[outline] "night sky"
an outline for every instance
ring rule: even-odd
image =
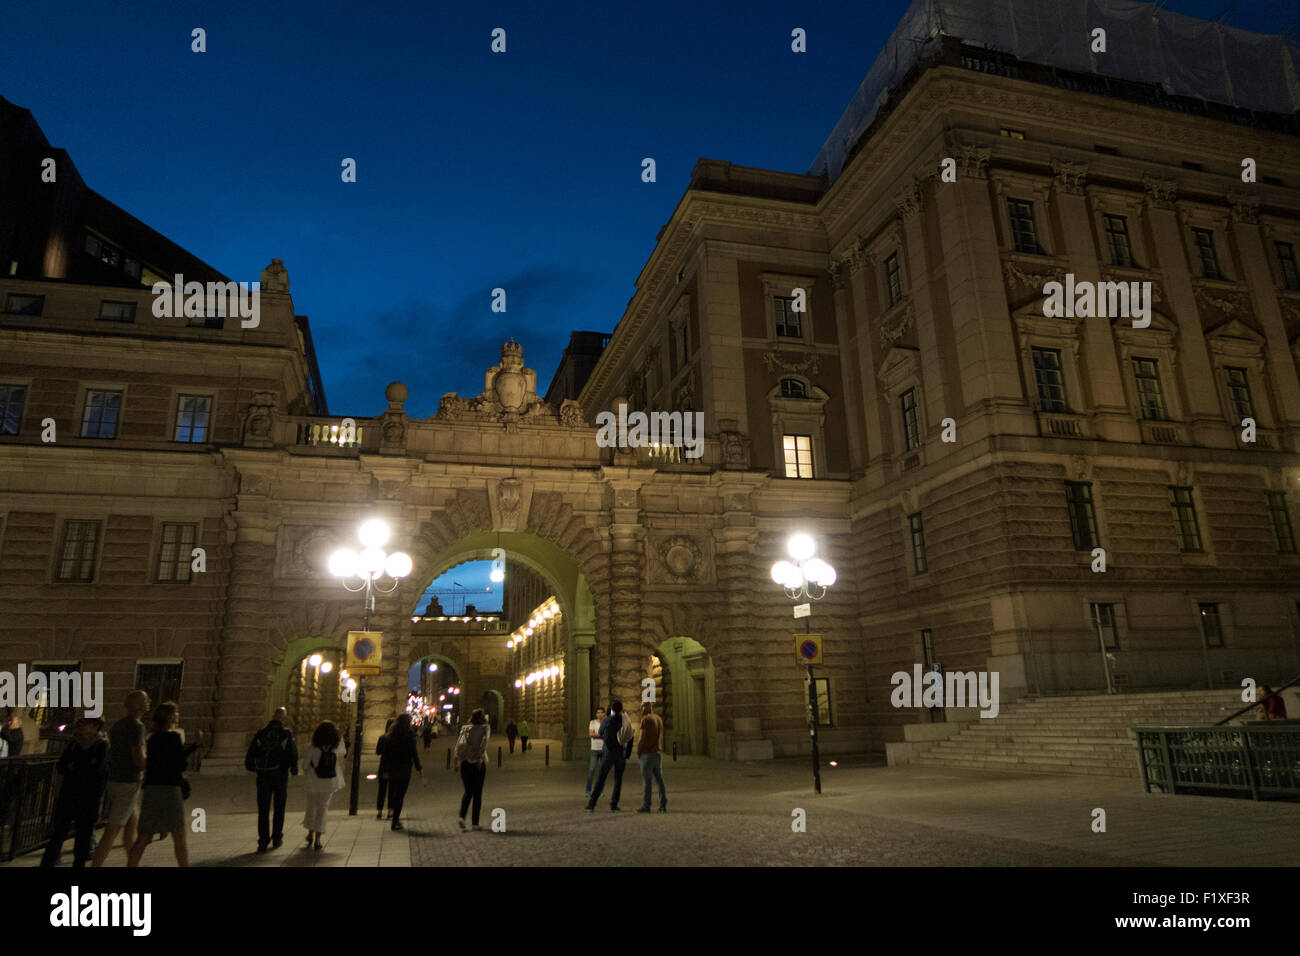
[[[416,3],[79,3],[9,0],[0,32],[0,94],[31,111],[53,145],[66,148],[88,185],[235,280],[254,281],[273,256],[289,269],[296,311],[310,317],[331,411],[337,415],[378,415],[387,381],[406,381],[412,417],[431,415],[446,390],[477,396],[505,337],[518,339],[544,393],[572,329],[610,331],[621,316],[660,227],[670,218],[698,157],[804,173],[906,6],[906,0],[806,4],[789,2],[464,4]],[[1227,22],[1248,29],[1278,33],[1297,15],[1294,0],[1238,0]],[[1231,0],[1169,0],[1168,9],[1215,20]],[[490,312],[490,289],[507,288],[508,313]],[[807,30],[808,53],[789,51],[793,27]],[[507,53],[490,53],[491,30],[507,30]],[[207,30],[207,53],[190,52],[192,28]],[[357,159],[357,183],[339,179],[344,157]],[[656,159],[658,182],[641,182],[642,158]]]

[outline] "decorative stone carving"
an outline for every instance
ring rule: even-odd
[[[511,529],[517,528],[520,515],[520,510],[523,497],[523,485],[517,478],[509,477],[502,480],[498,486],[497,493],[497,500],[498,514],[503,527]]]
[[[1177,183],[1171,180],[1164,180],[1149,176],[1142,179],[1148,203],[1155,208],[1168,209],[1173,209],[1177,196]]]
[[[1069,470],[1072,480],[1079,481],[1085,481],[1090,477],[1092,469],[1091,466],[1091,461],[1087,456],[1075,455],[1070,457]]]
[[[959,180],[964,177],[979,179],[986,179],[992,150],[986,146],[971,144],[949,144],[959,168],[958,176]]]
[[[281,259],[273,258],[270,264],[262,270],[259,289],[263,293],[288,294],[290,289],[288,272]]]
[[[270,477],[265,475],[240,473],[239,494],[244,495],[266,496],[270,493],[271,483]]]
[[[790,373],[797,374],[818,375],[820,371],[820,357],[816,354],[809,355],[802,361],[795,359],[785,359],[778,353],[774,351],[768,351],[762,354],[764,363],[771,374]]]
[[[902,194],[895,199],[895,204],[899,214],[905,219],[922,211],[924,207],[924,193],[920,181],[914,180],[904,187]]]
[[[618,508],[634,508],[638,507],[638,492],[636,488],[628,487],[623,487],[615,489],[614,496],[614,506]]]
[[[909,298],[882,316],[879,325],[879,331],[881,343],[886,348],[898,341],[913,327],[915,316],[913,301]]]
[[[1062,192],[1072,195],[1084,195],[1085,191],[1088,165],[1084,163],[1060,161],[1053,160],[1052,169],[1056,188]]]
[[[1004,272],[1008,285],[1030,288],[1041,290],[1046,283],[1052,281],[1064,281],[1065,272],[1062,268],[1053,266],[1047,272],[1028,272],[1022,269],[1019,263],[1014,260],[1006,260],[1004,264]]]
[[[400,419],[393,419],[386,420],[382,427],[382,432],[383,440],[386,445],[399,445],[403,443],[405,436],[405,426]]]
[[[243,432],[243,445],[255,447],[273,447],[274,441],[275,395],[269,392],[257,392],[245,413]]]
[[[1260,204],[1258,198],[1242,193],[1229,193],[1226,197],[1231,205],[1231,218],[1235,222],[1254,225],[1258,224],[1258,219]]]
[[[404,403],[408,395],[407,387],[402,382],[392,382],[386,387],[385,394],[388,401],[388,408],[381,417],[381,454],[405,454],[406,420]]]
[[[519,423],[555,416],[551,407],[536,392],[536,372],[523,366],[522,345],[511,340],[503,344],[500,362],[485,372],[485,390],[475,399],[464,398],[455,393],[445,393],[442,397],[436,417],[446,421],[480,421],[502,424],[508,432],[515,432]]]
[[[720,419],[719,424],[719,440],[722,458],[722,468],[730,470],[745,470],[750,467],[752,441],[737,429],[737,421],[732,419]]]
[[[647,562],[647,572],[649,583],[678,585],[695,584],[711,580],[713,576],[705,550],[693,537],[686,535],[675,535],[655,543],[647,540],[647,548],[653,560]]]
[[[697,378],[695,368],[693,365],[675,391],[675,408],[684,412],[695,410],[696,404],[695,399],[697,392]]]
[[[322,527],[298,527],[288,526],[283,529],[284,541],[280,551],[283,556],[281,577],[315,578],[328,576],[328,557],[336,543],[336,534],[334,530]]]
[[[1233,290],[1212,290],[1203,284],[1198,282],[1193,284],[1194,295],[1198,302],[1214,307],[1224,314],[1230,316],[1240,313],[1248,313],[1250,309],[1249,297],[1244,292]],[[1213,293],[1219,291],[1218,295]]]
[[[586,423],[583,416],[580,404],[576,401],[567,399],[562,402],[559,414],[561,424],[567,428],[574,429],[585,427]]]

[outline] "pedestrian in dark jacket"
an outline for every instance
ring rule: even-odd
[[[402,714],[396,720],[386,740],[380,764],[380,777],[387,780],[389,804],[392,812],[391,829],[395,831],[404,829],[400,821],[405,795],[410,784],[412,768],[423,773],[416,745],[416,738],[411,726],[410,714]]]
[[[518,735],[518,726],[512,721],[506,725],[505,732],[509,746],[509,751],[513,754],[516,739]]]
[[[424,750],[429,751],[431,742],[435,735],[433,731],[433,725],[431,720],[427,719],[423,723],[422,734]]]
[[[70,823],[75,829],[73,867],[84,867],[90,858],[93,831],[98,818],[107,777],[107,743],[101,735],[103,721],[93,718],[80,718],[74,729],[74,738],[61,755],[56,768],[62,779],[48,841],[41,863],[43,867],[55,867],[61,854]]]
[[[384,807],[389,788],[388,781],[381,772],[378,783],[377,814],[376,819],[384,819]],[[381,762],[388,736],[395,722],[396,718],[387,718],[384,733],[379,737],[376,746],[376,755],[381,757]],[[388,816],[391,820],[392,814],[391,803],[390,801]]]
[[[277,848],[282,846],[288,775],[298,775],[298,753],[293,734],[283,725],[288,712],[282,707],[276,710],[268,724],[254,736],[246,756],[246,769],[257,774],[258,839],[257,853],[267,852],[268,847]],[[271,820],[272,803],[275,814]]]
[[[188,866],[188,850],[187,846],[188,820],[184,807],[188,786],[183,776],[190,755],[200,745],[197,741],[187,747],[177,730],[180,718],[179,710],[175,702],[163,702],[153,712],[154,732],[147,742],[146,767],[137,839],[128,853],[128,867],[137,867],[144,851],[155,835],[171,834],[178,866]]]
[[[7,756],[12,758],[20,755],[24,744],[24,736],[21,719],[17,713],[13,713],[6,725],[0,728],[0,738],[6,742],[8,747]]]
[[[621,700],[614,700],[600,728],[600,735],[604,743],[602,762],[597,780],[586,808],[588,812],[593,811],[603,791],[604,785],[610,770],[614,771],[614,786],[610,802],[610,810],[616,812],[620,809],[618,805],[621,795],[622,779],[626,765],[627,753],[625,748],[632,738],[631,720],[624,714]]]

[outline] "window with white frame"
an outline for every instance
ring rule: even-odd
[[[165,522],[162,527],[157,578],[158,583],[180,583],[189,582],[191,575],[191,558],[197,535],[197,525],[192,523],[179,523]]]
[[[812,437],[807,435],[784,435],[783,440],[783,447],[785,471],[785,478],[813,478]]]
[[[99,520],[67,520],[64,525],[62,542],[55,570],[55,580],[61,582],[90,582],[94,580],[102,526]]]

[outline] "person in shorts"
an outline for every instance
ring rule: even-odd
[[[115,722],[109,732],[107,792],[109,811],[106,827],[92,858],[92,866],[102,866],[113,846],[119,831],[124,834],[123,847],[128,850],[136,841],[143,775],[146,767],[145,727],[141,719],[150,709],[150,699],[144,691],[134,690],[125,699],[126,716]]]

